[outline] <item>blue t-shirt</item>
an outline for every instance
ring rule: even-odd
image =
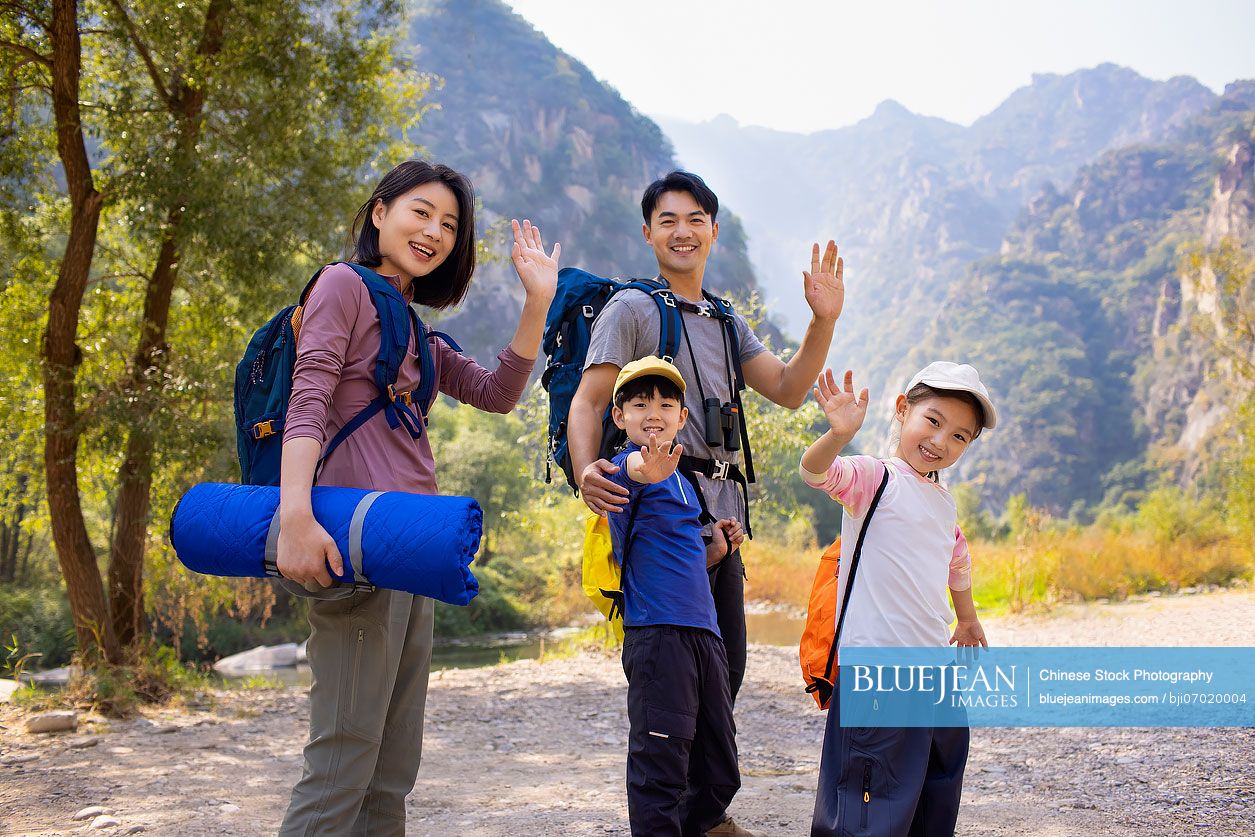
[[[678,472],[660,483],[644,484],[636,482],[627,475],[626,458],[639,447],[630,444],[627,449],[612,460],[621,469],[608,478],[628,489],[632,500],[640,496],[632,528],[632,547],[624,574],[625,626],[674,625],[706,629],[719,636],[715,607],[706,569],[706,547],[701,535],[701,507],[691,482]],[[625,506],[624,511],[608,515],[614,553],[621,565],[630,508]]]

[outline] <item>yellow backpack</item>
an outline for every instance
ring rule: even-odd
[[[622,587],[622,568],[614,555],[608,517],[590,512],[586,521],[583,553],[582,584],[585,593],[608,621],[617,639],[622,642],[624,634],[623,623],[624,593]],[[630,504],[625,535],[625,553],[630,549],[632,538],[632,527],[642,494],[637,493]]]
[[[590,512],[586,521],[583,554],[582,581],[584,592],[608,621],[617,639],[622,642],[623,634],[621,569],[613,554],[610,532],[607,517]]]

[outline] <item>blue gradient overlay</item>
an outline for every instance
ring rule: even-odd
[[[842,648],[839,655],[840,725],[866,727],[1255,727],[1255,648],[1107,647],[1002,647],[990,649],[890,648]]]

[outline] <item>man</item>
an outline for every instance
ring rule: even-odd
[[[748,521],[737,453],[727,449],[733,434],[724,433],[725,445],[707,446],[705,401],[729,404],[733,399],[733,371],[728,362],[732,348],[716,312],[702,294],[706,264],[718,234],[718,199],[700,177],[678,170],[651,184],[642,196],[643,239],[653,249],[661,278],[667,280],[679,303],[684,329],[674,362],[686,382],[685,403],[693,419],[677,436],[687,456],[700,467],[696,479],[712,517]],[[607,477],[619,469],[607,459],[598,459],[605,411],[620,369],[629,362],[657,353],[661,325],[656,303],[641,291],[627,290],[613,297],[595,321],[582,378],[570,408],[568,437],[573,468],[584,501],[595,513],[621,513],[628,502],[627,490]],[[734,324],[745,383],[773,402],[794,409],[802,404],[823,367],[844,299],[843,264],[830,240],[821,260],[819,244],[813,246],[810,271],[803,271],[805,297],[813,315],[797,353],[786,363],[768,351],[738,313]],[[739,550],[734,550],[710,572],[719,628],[727,653],[730,695],[734,701],[744,676],[746,656],[744,589],[745,572]],[[749,834],[728,820],[708,832],[712,835]]]

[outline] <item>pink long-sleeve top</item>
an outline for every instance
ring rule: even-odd
[[[301,437],[317,438],[324,446],[336,433],[378,394],[373,375],[380,342],[380,324],[366,286],[350,267],[338,263],[324,270],[306,301],[302,317],[292,390],[284,432],[284,441]],[[391,429],[382,410],[340,444],[327,460],[319,477],[319,484],[427,494],[438,493],[434,459],[427,433],[414,440],[404,428]],[[440,391],[484,411],[506,413],[518,402],[535,363],[507,347],[498,356],[498,368],[492,372],[447,346],[441,339],[430,340]],[[414,390],[419,385],[420,367],[413,333],[406,357],[398,372],[397,391]],[[401,288],[399,276],[384,276],[394,287]],[[403,291],[407,301],[412,298],[412,289]]]

